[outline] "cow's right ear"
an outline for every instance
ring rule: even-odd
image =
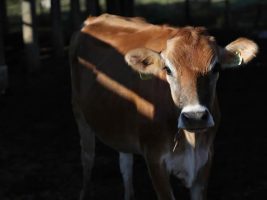
[[[164,63],[159,53],[156,52],[152,50],[145,48],[138,48],[136,49],[130,50],[130,51],[126,53],[125,58],[126,61],[132,68],[140,73],[147,74],[151,74],[155,75],[164,67]]]
[[[234,41],[229,44],[224,48],[220,48],[219,51],[219,61],[221,64],[223,69],[224,68],[229,68],[239,66],[243,64],[245,64],[252,60],[256,55],[258,52],[258,48],[257,44],[253,41],[246,38],[238,38],[238,39]]]

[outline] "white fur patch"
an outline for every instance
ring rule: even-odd
[[[182,112],[186,113],[187,112],[204,112],[205,110],[209,110],[204,106],[199,104],[195,104],[193,105],[189,105],[185,106],[182,110]]]
[[[197,176],[200,169],[201,168],[207,163],[209,153],[208,149],[200,147],[196,148],[194,148],[190,145],[186,145],[186,149],[180,154],[170,153],[165,154],[162,158],[166,164],[168,172],[180,179],[184,181],[185,186],[188,188],[192,187],[193,183]]]

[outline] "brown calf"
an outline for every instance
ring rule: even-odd
[[[125,200],[133,199],[134,195],[132,179],[133,153],[141,154],[145,159],[158,199],[163,200],[175,200],[169,180],[169,175],[172,174],[183,181],[186,187],[190,189],[191,199],[196,200],[205,199],[207,182],[212,155],[212,145],[219,122],[219,113],[216,96],[216,84],[220,69],[237,66],[250,61],[257,52],[257,45],[252,41],[245,38],[239,38],[224,48],[219,47],[213,37],[208,35],[207,31],[201,27],[193,27],[175,28],[168,26],[158,26],[150,24],[139,18],[124,18],[107,14],[96,17],[91,17],[86,20],[82,29],[73,38],[70,49],[70,55],[72,82],[73,108],[81,138],[82,160],[84,171],[84,183],[80,199],[88,199],[91,170],[93,166],[95,143],[95,135],[106,144],[120,152],[120,167],[123,178],[125,190]]]

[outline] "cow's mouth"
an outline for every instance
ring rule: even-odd
[[[184,128],[186,131],[191,132],[198,133],[202,133],[207,131],[209,127],[204,127],[206,128]]]

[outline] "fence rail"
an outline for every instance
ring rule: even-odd
[[[22,23],[20,27],[22,34],[24,49],[28,62],[26,71],[33,72],[40,68],[40,41],[38,33],[40,27],[37,22],[40,21],[40,15],[36,14],[36,4],[42,5],[41,14],[44,14],[43,10],[45,9],[49,11],[50,26],[49,28],[51,35],[51,44],[52,54],[56,57],[63,57],[64,53],[65,39],[69,36],[63,31],[65,27],[62,18],[62,5],[63,0],[20,0],[21,14],[20,18]],[[135,0],[104,0],[105,5],[103,6],[103,1],[95,0],[85,0],[81,1],[75,0],[70,0],[67,26],[71,32],[80,28],[82,20],[85,16],[92,15],[97,15],[104,12],[126,16],[133,16],[135,10],[134,8],[140,5],[135,5]],[[243,15],[238,11],[243,10],[243,13],[253,13],[252,16],[254,18],[249,20],[253,23],[253,28],[259,28],[262,24],[264,13],[267,4],[259,3],[254,3],[254,7],[246,6],[237,9],[232,7],[230,0],[224,0],[221,2],[222,8],[222,19],[220,23],[225,28],[231,28],[241,22],[233,18],[236,14]],[[9,17],[7,17],[7,0],[0,0],[0,92],[5,90],[7,86],[7,74],[8,70],[5,57],[5,38],[8,34],[11,28],[9,25]],[[206,16],[216,16],[212,3],[216,3],[210,0],[197,1],[185,0],[172,3],[177,13],[182,13],[185,24],[194,24],[198,17],[195,11],[197,10],[193,8],[199,4],[205,4],[204,8],[207,9]],[[211,17],[209,21],[216,21]],[[83,2],[83,10],[80,8],[82,7],[81,2]],[[44,26],[40,22],[39,25]],[[161,13],[156,14],[161,16]]]

